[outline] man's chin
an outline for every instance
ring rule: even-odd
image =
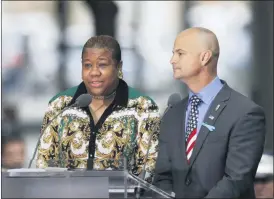
[[[173,78],[176,80],[181,80],[182,78],[182,76],[180,75],[173,74]]]

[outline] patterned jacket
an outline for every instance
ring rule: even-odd
[[[123,157],[127,157],[128,162],[126,167],[135,175],[139,175],[144,163],[146,162],[146,180],[151,182],[155,165],[157,154],[159,130],[160,116],[158,107],[152,99],[143,95],[134,89],[130,87],[122,80],[120,80],[113,103],[107,108],[95,126],[92,117],[88,108],[68,108],[49,124],[53,117],[66,107],[74,103],[81,94],[88,93],[83,81],[79,86],[73,87],[62,92],[53,97],[49,102],[48,109],[45,114],[41,130],[42,135],[38,149],[38,155],[36,164],[38,168],[44,168],[50,166],[49,162],[59,163],[55,166],[75,168],[89,168],[91,163],[93,169],[104,170],[119,169],[119,160]],[[149,140],[150,136],[152,136],[151,144],[149,150],[147,161],[145,159],[148,148]]]

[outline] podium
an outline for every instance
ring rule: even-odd
[[[147,194],[143,198],[150,198],[156,195],[157,198],[161,197],[164,198],[173,198],[172,194],[167,193],[129,173],[124,170],[119,170],[115,171],[105,170],[104,171],[96,170],[89,171],[85,169],[81,169],[69,170],[61,168],[54,168],[50,169],[18,169],[2,172],[2,198],[135,198],[134,190],[137,186],[145,189]]]

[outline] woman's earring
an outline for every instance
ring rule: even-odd
[[[123,74],[122,69],[119,69],[118,73],[118,77],[119,79],[123,79]]]

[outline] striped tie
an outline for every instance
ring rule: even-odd
[[[191,108],[188,118],[186,136],[186,153],[188,164],[192,154],[195,144],[197,136],[197,132],[198,114],[199,114],[198,109],[199,104],[203,101],[195,95],[194,95],[190,98]]]

